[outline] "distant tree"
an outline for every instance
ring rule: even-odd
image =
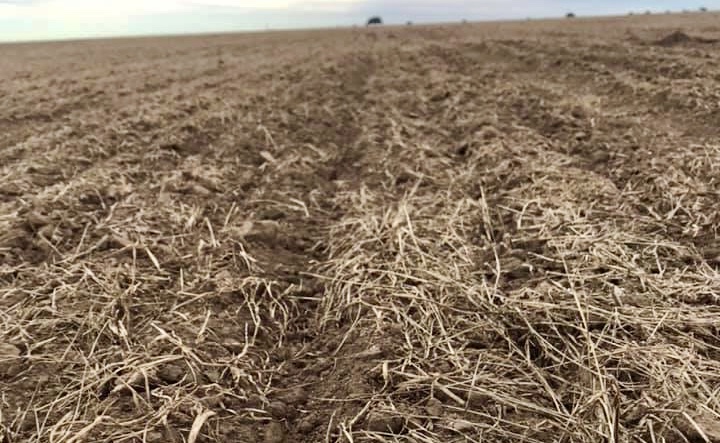
[[[631,11],[627,14],[630,16],[632,16],[636,14],[632,11]]]
[[[382,25],[383,23],[383,21],[381,17],[377,16],[372,16],[374,17],[369,18],[367,22],[367,26],[376,25]]]
[[[571,19],[576,17],[575,13],[571,12],[569,12],[566,14],[566,18]]]
[[[708,11],[707,7],[703,7],[705,6],[699,8],[700,13],[701,12],[706,12]]]
[[[463,24],[467,24],[468,22],[468,20],[466,19],[462,19],[461,23]]]
[[[645,13],[645,15],[651,15],[652,13],[652,11],[648,10],[646,10]]]
[[[413,24],[413,22],[411,21],[407,21],[406,24],[408,26],[412,26]]]

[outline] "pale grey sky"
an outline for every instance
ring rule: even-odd
[[[698,9],[701,5],[713,9],[720,9],[720,0],[694,3],[690,0],[609,0],[590,2],[567,0],[518,0],[511,2],[502,0],[242,0],[0,0],[0,41],[38,40],[111,36],[216,32],[273,28],[297,28],[343,26],[362,23],[370,15],[381,15],[388,23],[454,21],[463,19],[482,20],[561,16],[570,10],[580,15],[622,14],[628,11]]]

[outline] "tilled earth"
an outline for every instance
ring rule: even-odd
[[[0,347],[0,442],[468,442],[685,442],[720,441],[720,141],[720,16],[700,13],[596,20],[574,20],[6,45],[0,46]]]

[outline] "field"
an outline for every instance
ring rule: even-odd
[[[720,14],[698,13],[615,18],[395,27],[0,45],[0,350],[0,442],[303,443],[332,442],[720,442],[720,40]]]

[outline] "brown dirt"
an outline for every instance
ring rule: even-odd
[[[711,43],[715,43],[719,40],[715,39],[710,39],[698,37],[692,37],[681,31],[675,31],[657,41],[657,44],[661,46],[669,46],[684,45],[694,43],[707,44]]]
[[[692,43],[716,38],[715,13],[609,19],[345,30],[11,45],[0,45],[0,177],[0,442],[305,442],[402,441],[649,442],[718,441],[720,372],[720,211],[720,147],[717,45]]]

